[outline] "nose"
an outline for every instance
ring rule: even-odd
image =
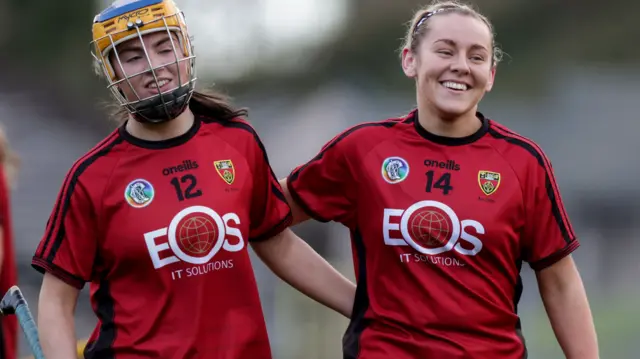
[[[455,56],[451,63],[451,70],[456,73],[463,74],[468,74],[470,71],[470,69],[468,61],[466,54],[461,53],[457,56]]]
[[[151,50],[147,50],[147,55],[149,59],[149,63],[151,64],[151,68],[156,72],[160,71],[167,65],[165,60],[155,51]],[[150,70],[149,67],[148,70]],[[148,63],[147,66],[148,68]]]

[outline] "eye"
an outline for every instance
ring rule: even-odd
[[[131,63],[139,60],[143,58],[140,56],[133,56],[125,60],[126,63]]]
[[[450,50],[438,50],[437,53],[444,56],[452,56],[453,54],[454,53]]]
[[[482,56],[478,55],[473,55],[472,57],[471,55],[471,60],[477,62],[482,62],[486,59]]]

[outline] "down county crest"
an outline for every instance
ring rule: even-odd
[[[480,187],[482,191],[485,195],[490,195],[496,192],[500,184],[501,178],[500,173],[489,171],[482,170],[478,172],[478,182]]]
[[[234,182],[235,176],[235,169],[232,160],[220,160],[218,161],[214,161],[214,165],[217,172],[226,183],[230,185]]]

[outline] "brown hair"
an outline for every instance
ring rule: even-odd
[[[424,7],[417,11],[410,22],[403,43],[402,49],[409,49],[414,53],[421,42],[420,41],[426,34],[428,30],[428,18],[441,14],[447,14],[454,13],[472,17],[480,20],[485,23],[491,32],[492,40],[492,60],[494,67],[502,60],[503,52],[495,41],[495,32],[492,24],[489,19],[472,6],[458,1],[450,1],[434,0],[431,4]]]
[[[221,120],[228,120],[239,117],[244,117],[248,116],[248,110],[245,108],[235,108],[230,102],[230,98],[223,94],[213,90],[208,89],[204,90],[198,90],[194,91],[189,103],[189,107],[192,112]],[[126,108],[114,103],[115,110],[113,114],[114,119],[120,124],[124,123],[129,117],[129,113]]]
[[[13,152],[9,146],[8,140],[5,132],[0,126],[0,164],[3,168],[5,173],[7,183],[11,186],[11,185],[15,184],[14,181],[18,169],[20,164],[20,160],[18,156]]]

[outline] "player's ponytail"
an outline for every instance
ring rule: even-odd
[[[6,178],[7,183],[11,186],[14,182],[15,177],[20,163],[19,157],[13,152],[9,146],[8,140],[5,132],[0,125],[0,165],[3,167]]]
[[[212,90],[195,90],[192,96],[189,107],[196,114],[203,115],[221,120],[230,120],[239,117],[246,117],[248,114],[248,110],[243,108],[235,108],[231,105],[228,97]]]

